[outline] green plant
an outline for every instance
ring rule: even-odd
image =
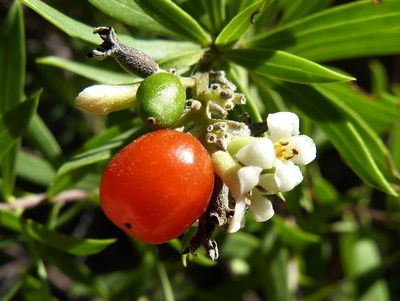
[[[399,183],[400,149],[398,84],[388,73],[392,60],[400,51],[398,40],[400,2],[396,0],[371,1],[340,1],[298,0],[190,1],[88,0],[99,11],[80,1],[53,3],[59,10],[40,0],[13,1],[0,29],[0,146],[2,202],[0,208],[1,241],[0,251],[8,256],[1,262],[16,264],[19,257],[27,261],[13,277],[4,277],[0,291],[6,300],[80,299],[130,300],[142,297],[151,299],[232,300],[251,294],[267,300],[395,300],[399,294],[397,265],[399,261]],[[218,214],[219,219],[210,225],[211,209],[200,221],[201,231],[194,234],[191,228],[184,236],[158,248],[130,241],[129,252],[135,255],[131,269],[116,267],[101,275],[89,262],[102,254],[122,256],[116,246],[122,246],[103,231],[93,233],[101,239],[89,239],[93,231],[76,238],[81,221],[99,208],[98,188],[102,171],[117,151],[149,131],[140,117],[129,111],[137,104],[136,94],[144,77],[171,68],[188,90],[183,115],[169,123],[195,135],[212,154],[218,174],[229,187],[236,206],[233,231],[240,227],[245,210],[247,193],[251,191],[253,217],[246,217],[246,229],[229,235],[222,227],[210,236],[216,225],[224,225],[231,218],[227,207]],[[76,55],[72,59],[50,56],[39,58],[40,72],[25,71],[26,61],[32,69],[34,45],[52,44],[41,29],[48,25],[36,26],[37,41],[26,48],[22,4],[30,8],[69,36],[67,49]],[[310,141],[293,126],[283,139],[274,138],[274,115],[278,111],[293,111],[300,117],[303,133],[314,139],[318,152],[316,160],[300,173],[300,165],[310,163],[302,157],[297,162],[292,140]],[[95,29],[103,41],[99,47],[99,36],[92,34],[93,28],[62,13],[62,9],[79,12],[93,24],[110,24],[117,29],[119,40],[105,26]],[[56,112],[72,106],[72,98],[89,82],[99,83],[82,91],[75,105],[84,111],[107,116],[93,117],[70,110],[60,117]],[[273,165],[266,160],[246,161],[250,154],[256,153],[260,144],[274,156],[284,154]],[[283,166],[289,166],[297,176],[290,182],[279,183],[270,179]],[[130,74],[124,73],[108,62],[92,62],[81,55],[95,45],[89,56],[100,60],[112,55]],[[60,81],[43,65],[54,66],[79,75]],[[149,59],[148,69],[124,61],[125,45],[137,62]],[[54,274],[55,269],[68,277],[68,287],[61,287]],[[43,92],[32,91],[23,87],[26,82],[43,84]],[[73,132],[85,137],[77,144],[63,141]],[[54,136],[57,127],[51,127],[54,118],[69,126]],[[214,237],[219,245],[220,261],[212,262],[205,255],[215,258]],[[240,170],[246,189],[239,189],[237,176]],[[26,23],[36,20],[28,9]],[[287,125],[297,118],[291,115],[284,118]],[[218,180],[222,196],[229,193]],[[367,71],[371,76],[370,85],[364,83]],[[255,223],[270,217],[276,211],[275,216],[266,223]],[[100,97],[92,98],[92,91],[101,91]],[[266,201],[265,190],[275,192]],[[182,269],[181,258],[191,269]],[[145,119],[159,112],[145,112]],[[38,113],[37,108],[55,114]],[[55,100],[69,99],[68,105]],[[197,249],[205,241],[206,248]],[[228,171],[231,166],[235,178]]]

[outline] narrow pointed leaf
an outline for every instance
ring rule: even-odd
[[[25,38],[22,6],[18,1],[14,1],[4,21],[0,25],[0,58],[1,65],[0,70],[0,114],[4,113],[17,104],[23,99],[23,90],[25,79]],[[12,145],[8,145],[7,148],[0,150],[1,170],[0,174],[2,175],[3,183],[2,195],[6,200],[12,197],[15,180],[15,169],[18,151],[20,147],[20,139],[15,139],[3,142],[7,144],[12,141]],[[11,122],[17,123],[19,120],[7,121],[9,127]],[[0,141],[2,134],[2,130],[0,125]],[[0,142],[0,147],[4,143]]]
[[[201,2],[203,6],[207,16],[209,16],[212,33],[217,33],[220,29],[225,21],[226,17],[225,4],[226,6],[226,0],[221,0],[217,1],[211,0],[202,0]]]
[[[343,101],[341,96],[338,92],[343,88],[337,84],[333,85],[316,85],[316,89],[321,93],[346,115],[346,119],[350,120],[361,136],[368,150],[380,171],[385,177],[387,179],[391,181],[395,181],[393,173],[388,164],[391,161],[389,151],[378,136],[371,127],[362,117],[361,112],[353,109],[344,101]],[[400,114],[399,114],[395,121],[399,120]]]
[[[20,151],[18,155],[17,167],[16,170],[17,176],[22,178],[33,183],[47,187],[53,179],[55,172],[51,165],[46,161],[37,156],[30,153],[24,151]]]
[[[259,48],[280,49],[316,61],[324,61],[341,58],[348,58],[360,56],[396,53],[400,50],[395,42],[398,38],[400,10],[400,2],[396,0],[387,0],[375,4],[369,0],[355,1],[348,4],[336,6],[332,8],[277,28],[271,31],[259,35],[243,43],[245,48]]]
[[[295,20],[300,19],[319,11],[327,8],[332,4],[333,0],[326,0],[322,1],[318,0],[309,0],[305,1],[295,1],[285,6],[284,13],[282,18],[281,23],[287,23]]]
[[[94,254],[101,252],[104,249],[111,244],[115,242],[115,239],[83,239],[67,236],[50,229],[41,224],[29,219],[25,220],[19,217],[15,212],[2,210],[4,211],[0,211],[0,225],[11,230],[28,235],[31,238],[41,243],[71,254],[82,256]]]
[[[70,36],[76,39],[95,45],[101,44],[101,40],[98,36],[93,34],[93,27],[87,25],[73,19],[62,13],[40,0],[20,0],[25,4],[51,23]],[[181,52],[185,52],[192,50],[199,49],[199,46],[188,42],[184,42],[161,40],[150,40],[152,41],[136,39],[129,36],[123,35],[118,35],[119,39],[124,43],[130,46],[138,49],[144,52],[156,60],[167,57],[172,55],[176,55]]]
[[[271,77],[287,81],[299,83],[325,83],[354,80],[353,78],[346,76],[322,66],[316,63],[288,53],[280,51],[259,49],[238,49],[225,52],[225,57],[229,60],[237,64],[247,68],[252,72],[259,75]]]
[[[161,25],[148,15],[136,4],[134,0],[89,0],[90,3],[105,13],[113,18],[122,22],[127,25],[157,33],[164,35],[170,36],[174,36],[174,34]]]
[[[155,0],[151,1],[139,0],[135,0],[138,5],[148,14],[168,29],[174,32],[178,35],[203,45],[209,45],[211,42],[211,38],[207,32],[200,26],[198,22],[187,13],[180,8],[180,7],[170,0]]]
[[[215,42],[218,46],[222,46],[231,44],[237,42],[242,36],[255,22],[255,18],[260,12],[261,7],[264,3],[264,1],[259,1],[247,7],[237,15],[225,26],[216,39]]]
[[[134,82],[142,79],[133,76],[126,73],[120,73],[103,69],[85,64],[79,63],[59,57],[50,56],[48,57],[44,57],[37,60],[38,63],[52,66],[62,68],[69,71],[79,75],[90,79],[100,83],[107,84],[125,84]]]
[[[25,134],[25,137],[30,145],[35,148],[39,150],[43,156],[45,158],[54,165],[56,165],[57,161],[60,157],[62,153],[61,148],[56,139],[49,129],[37,113],[32,116]]]
[[[23,132],[27,127],[31,118],[35,112],[38,104],[39,98],[39,92],[27,100],[18,104],[8,111],[0,115],[0,160],[7,152],[16,142],[19,139]]]

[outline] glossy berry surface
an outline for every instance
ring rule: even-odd
[[[211,158],[200,142],[190,134],[169,130],[159,130],[145,135],[134,141],[119,152],[108,164],[103,174],[100,186],[100,195],[101,205],[108,218],[115,224],[133,237],[145,243],[162,243],[177,237],[187,230],[205,211],[212,193],[214,178],[214,170]]]
[[[186,101],[186,89],[177,77],[171,73],[161,72],[152,75],[144,79],[138,89],[136,97],[137,99],[136,111],[143,121],[148,125],[153,128],[159,129],[171,127],[179,120],[183,113]]]

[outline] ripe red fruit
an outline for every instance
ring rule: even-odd
[[[119,152],[108,164],[103,174],[100,186],[100,195],[101,205],[108,218],[119,227],[133,237],[143,242],[156,244],[165,242],[179,236],[199,218],[206,209],[212,193],[214,178],[214,170],[212,161],[206,150],[198,140],[190,134],[169,130],[159,130],[145,135],[134,141]]]

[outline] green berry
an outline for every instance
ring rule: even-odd
[[[137,101],[136,108],[138,114],[146,124],[147,123],[150,127],[159,129],[172,127],[179,119],[183,113],[186,101],[186,89],[178,78],[172,74],[164,72],[160,72],[152,75],[144,79],[138,89],[136,97]]]

